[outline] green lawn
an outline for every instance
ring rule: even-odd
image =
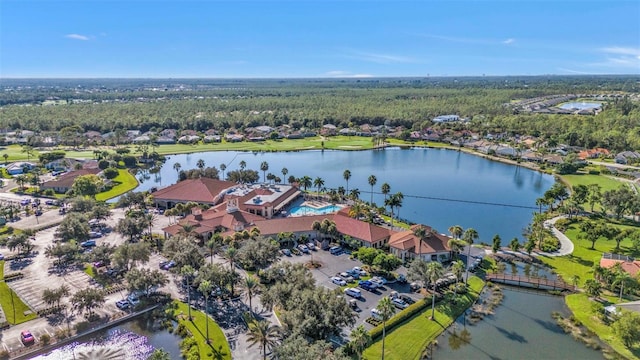
[[[572,175],[563,175],[562,177],[566,182],[572,186],[580,185],[599,184],[601,187],[601,191],[603,192],[616,189],[621,186],[626,185],[622,182],[602,175],[578,174]]]
[[[119,175],[113,179],[114,183],[119,183],[110,190],[96,195],[96,200],[105,201],[114,197],[121,195],[134,189],[138,186],[138,182],[136,178],[129,171],[125,169],[118,169]]]
[[[600,339],[607,343],[618,353],[628,358],[640,358],[640,347],[637,346],[631,350],[626,347],[613,332],[613,331],[610,325],[605,324],[593,315],[591,308],[593,301],[589,299],[587,295],[582,293],[565,296],[565,300],[568,306],[576,318],[590,330],[598,335]]]
[[[595,244],[595,250],[591,250],[591,242],[586,240],[578,240],[579,230],[576,224],[572,224],[565,233],[574,244],[574,251],[571,255],[559,257],[551,257],[541,256],[540,259],[546,264],[553,268],[567,283],[571,283],[572,276],[577,274],[580,278],[580,284],[584,284],[587,279],[593,278],[592,271],[594,264],[598,264],[603,252],[611,252],[615,249],[616,245],[615,241],[601,237]],[[632,244],[630,239],[626,239],[621,242],[621,249],[628,252]],[[630,226],[622,225],[614,225],[622,229],[630,228]]]
[[[419,359],[427,345],[440,334],[461,314],[476,300],[485,283],[480,279],[472,276],[469,280],[469,285],[472,291],[458,298],[459,300],[455,305],[450,302],[445,301],[441,301],[436,307],[435,321],[429,320],[431,313],[431,307],[429,306],[423,311],[417,314],[391,331],[387,332],[385,343],[385,358],[390,360],[395,359],[402,360]],[[367,348],[363,354],[363,358],[368,359],[380,359],[382,354],[382,341],[380,339]]]
[[[184,323],[189,331],[198,343],[200,356],[203,359],[214,358],[214,350],[217,354],[216,358],[223,359],[231,359],[231,350],[222,330],[215,322],[215,321],[200,311],[192,309],[191,314],[193,318],[193,322],[188,320],[188,309],[186,304],[181,302],[176,301],[178,307],[175,311],[175,315],[179,317],[179,322]],[[209,334],[210,344],[206,344],[206,326],[205,321],[209,321]]]
[[[36,314],[23,315],[25,311],[30,311],[29,307],[21,301],[21,300],[9,287],[4,281],[4,261],[0,261],[0,304],[8,322],[13,325],[19,324],[28,321],[37,317]],[[14,305],[15,307],[15,319],[14,316]]]

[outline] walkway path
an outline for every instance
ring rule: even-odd
[[[549,229],[550,229],[553,234],[560,242],[560,248],[556,251],[551,253],[543,252],[537,252],[538,254],[548,256],[563,256],[571,254],[574,250],[574,245],[572,241],[564,234],[560,231],[554,226],[557,221],[567,217],[563,215],[545,221],[544,226]]]

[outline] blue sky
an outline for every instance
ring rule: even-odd
[[[88,0],[76,1],[32,0],[0,0],[0,77],[217,77],[221,78],[286,77],[451,76],[482,75],[598,74],[640,74],[640,1],[603,0],[599,1],[380,1],[216,1]]]

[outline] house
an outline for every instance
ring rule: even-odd
[[[438,233],[428,226],[422,225],[414,225],[409,230],[393,233],[389,240],[390,252],[404,261],[421,257],[425,261],[434,261],[445,262],[451,260],[451,250],[448,245],[450,237]],[[425,236],[422,241],[415,233],[416,229],[421,227],[425,228]]]
[[[618,153],[615,157],[615,162],[619,164],[627,164],[631,162],[636,162],[640,160],[640,153],[633,151],[625,151]]]
[[[264,184],[244,185],[237,185],[226,190],[224,197],[225,199],[238,198],[238,205],[241,210],[254,214],[259,215],[267,219],[271,218],[296,199],[301,195],[301,191],[294,186],[281,184],[273,185]]]
[[[460,121],[460,117],[457,115],[442,115],[438,116],[431,120],[435,123],[442,123],[455,122]]]
[[[77,170],[66,173],[59,176],[55,179],[50,181],[44,182],[40,188],[43,190],[52,189],[57,193],[66,193],[71,189],[76,178],[80,176],[89,175],[98,175],[102,170],[98,168],[93,169],[85,169]]]
[[[269,126],[263,125],[264,126],[259,126],[255,127],[255,131],[256,131],[263,134],[268,134],[275,130],[275,129]]]
[[[69,158],[63,158],[61,159],[57,159],[50,162],[45,165],[45,168],[54,171],[70,171],[76,169],[78,166],[82,166],[83,161],[75,159]]]
[[[196,135],[183,135],[178,139],[178,143],[195,143],[199,141],[200,139],[200,137]]]
[[[193,227],[192,231],[196,233],[199,238],[204,239],[209,239],[213,233],[229,233],[229,235],[252,227],[254,223],[264,219],[260,216],[240,210],[238,206],[238,199],[234,198],[217,206],[204,211],[198,208],[193,209],[191,213],[177,223],[164,228],[165,237],[176,235],[184,230],[185,225],[189,225]]]
[[[225,140],[228,142],[240,142],[244,140],[244,136],[240,134],[235,134],[229,133],[225,135]]]
[[[6,168],[6,170],[9,175],[19,175],[27,172],[31,170],[35,167],[35,164],[30,162],[15,162],[11,164],[9,164]]]
[[[335,125],[331,124],[324,124],[321,130],[321,134],[324,135],[336,135],[337,129],[337,128]]]
[[[348,215],[351,208],[347,207],[335,213],[331,219],[336,225],[337,231],[343,236],[348,236],[351,238],[360,242],[360,246],[380,248],[389,241],[392,231],[386,228],[352,218]]]
[[[624,255],[609,253],[604,253],[600,261],[600,265],[601,267],[609,269],[619,264],[620,268],[624,271],[628,273],[632,277],[636,277],[640,271],[640,260],[635,260],[632,258]]]
[[[609,155],[609,151],[607,149],[601,148],[595,148],[593,149],[580,151],[578,155],[579,158],[583,160],[596,158],[600,156],[605,156]]]
[[[221,136],[219,135],[205,135],[203,139],[203,142],[206,143],[221,142]]]
[[[175,137],[159,136],[155,141],[156,143],[160,145],[163,144],[175,144],[176,142]]]
[[[237,184],[231,182],[208,178],[199,178],[197,179],[188,179],[159,190],[153,193],[154,199],[154,203],[157,207],[166,208],[171,208],[180,203],[196,202],[200,204],[215,205],[219,204],[224,197],[226,191]]]

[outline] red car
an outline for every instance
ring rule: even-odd
[[[31,332],[27,330],[21,332],[21,340],[24,345],[29,345],[34,343],[35,341],[35,339]]]

